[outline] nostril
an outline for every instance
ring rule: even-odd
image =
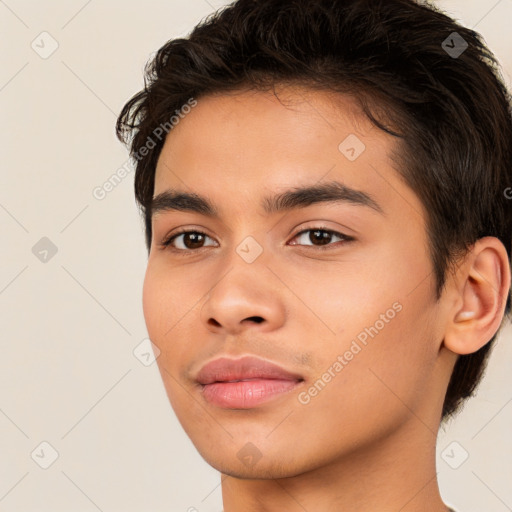
[[[247,318],[247,320],[251,320],[259,324],[260,323],[264,321],[265,320],[261,317],[257,316],[255,316]]]

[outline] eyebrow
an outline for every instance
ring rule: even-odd
[[[272,196],[263,197],[261,205],[264,212],[268,215],[293,209],[302,208],[321,203],[346,203],[371,208],[384,216],[383,209],[368,193],[354,189],[334,180],[325,184],[297,187]],[[150,215],[172,211],[180,211],[197,213],[214,218],[219,218],[219,212],[208,198],[197,194],[169,189],[155,196],[150,203],[149,207]]]

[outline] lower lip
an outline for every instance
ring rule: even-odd
[[[294,389],[299,383],[299,381],[291,380],[267,379],[255,379],[246,381],[232,382],[217,382],[203,386],[203,395],[208,402],[219,407],[237,409],[248,409],[257,406]]]

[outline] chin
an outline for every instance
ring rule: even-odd
[[[259,451],[250,441],[239,446],[238,443],[227,446],[220,446],[211,451],[211,446],[204,445],[200,446],[196,445],[196,449],[205,461],[212,467],[223,474],[240,479],[277,479],[294,477],[314,469],[317,465],[314,457],[311,453],[309,457],[304,454],[306,459],[297,458],[297,446],[293,446],[293,452],[289,452],[290,447],[283,448],[281,452],[274,443],[273,449],[263,448]]]
[[[207,463],[215,469],[220,472],[231,477],[240,479],[263,480],[288,478],[297,476],[304,472],[277,461],[264,462],[263,459],[251,466],[240,462],[239,460],[228,460],[220,458],[216,459],[208,459],[203,456]]]

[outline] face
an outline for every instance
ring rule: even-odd
[[[282,89],[277,97],[267,92],[241,92],[202,98],[168,135],[156,168],[154,196],[161,199],[152,219],[153,237],[144,285],[143,306],[149,336],[161,352],[157,360],[166,391],[178,419],[202,456],[215,468],[227,474],[252,478],[287,477],[341,462],[347,456],[418,422],[418,416],[435,423],[443,390],[434,382],[442,339],[425,227],[425,212],[419,199],[401,180],[390,157],[396,141],[366,120],[349,98],[301,89]],[[194,200],[175,194],[193,194]]]

